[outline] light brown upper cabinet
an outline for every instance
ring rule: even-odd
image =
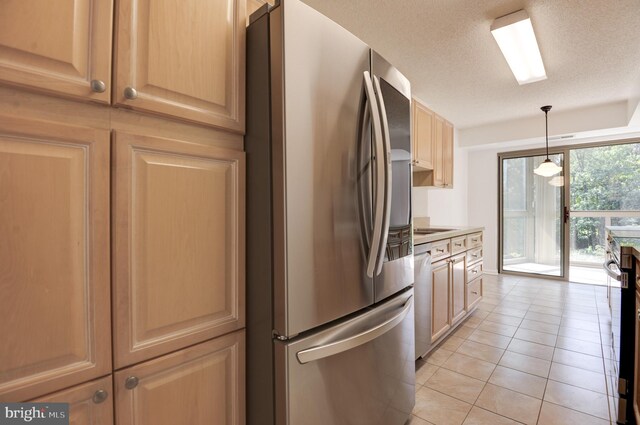
[[[180,118],[232,130],[240,133],[244,133],[245,48],[246,0],[119,0],[116,15],[114,103],[132,108]]]
[[[453,128],[452,124],[445,120],[443,130],[443,155],[442,159],[443,179],[443,186],[448,188],[453,186]]]
[[[38,89],[61,95],[107,103],[110,99],[112,27],[113,0],[68,0],[46,1],[22,0],[3,0],[0,6],[0,81],[20,86]]]
[[[115,131],[114,136],[114,239],[113,243],[114,279],[114,356],[116,369],[185,347],[240,328],[244,326],[244,235],[245,161],[243,152],[224,149],[177,140],[131,134]]]
[[[414,98],[412,103],[413,109],[413,148],[414,152],[413,165],[414,170],[433,170],[434,164],[433,152],[434,146],[434,126],[435,114]]]
[[[111,358],[109,244],[109,131],[49,122],[0,114],[0,271],[0,333],[4,342],[0,354],[0,401],[23,401],[111,373]]]
[[[245,425],[245,378],[244,331],[238,331],[192,347],[116,372],[114,382],[116,397],[116,420],[118,425]]]
[[[413,169],[413,186],[427,186],[452,188],[453,184],[453,136],[454,130],[453,125],[437,114],[430,110],[414,98],[413,103],[413,148],[414,152]]]

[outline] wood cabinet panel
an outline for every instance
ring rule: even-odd
[[[68,0],[48,1],[6,0],[2,2],[0,17],[0,80],[11,84],[38,89],[58,94],[108,103],[110,99],[112,19],[113,0]],[[100,80],[105,84],[103,92],[96,92],[91,89],[91,80]]]
[[[435,114],[434,119],[434,136],[433,136],[435,143],[433,143],[433,160],[434,164],[432,185],[440,187],[444,186],[445,180],[444,169],[443,165],[444,161],[444,143],[443,141],[445,120],[441,117]]]
[[[178,424],[201,425],[241,425],[245,423],[244,382],[245,354],[244,331],[239,331],[120,371],[115,373],[116,412],[118,425],[174,425]],[[127,388],[127,382],[132,383],[134,377],[138,381],[132,389]]]
[[[449,262],[446,260],[434,264],[432,270],[432,318],[431,341],[435,341],[451,327],[450,314],[450,271]]]
[[[443,128],[443,154],[442,159],[443,181],[443,187],[453,187],[453,170],[454,160],[453,137],[454,137],[452,124],[447,121],[444,121]]]
[[[246,0],[214,1],[186,0],[120,0],[118,4],[116,38],[114,101],[118,104],[138,109],[172,116],[224,128],[244,133],[245,73],[245,50]],[[127,88],[135,88],[135,94],[124,95]]]
[[[414,157],[413,165],[415,170],[432,170],[434,167],[433,152],[434,146],[434,124],[435,114],[414,98],[412,102],[413,112],[413,141]]]
[[[33,400],[33,402],[69,403],[69,425],[109,425],[114,423],[113,418],[113,404],[112,380],[111,375],[107,377],[83,384]]]
[[[483,292],[483,281],[482,277],[479,277],[470,282],[466,284],[466,308],[468,312],[475,307],[481,299]]]
[[[168,139],[124,133],[116,131],[114,147],[115,156],[114,207],[115,238],[113,244],[114,254],[114,359],[118,368],[200,342],[244,326],[244,153]]]
[[[452,306],[452,317],[451,322],[454,324],[465,316],[466,311],[465,298],[466,268],[466,254],[463,253],[451,259],[452,275],[451,274]]]
[[[109,373],[111,367],[109,265],[109,132],[0,114],[0,271],[0,312],[0,334],[6,342],[0,353],[0,401],[23,401]]]

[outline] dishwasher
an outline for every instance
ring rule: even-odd
[[[430,253],[431,247],[430,243],[415,245],[414,252],[414,301],[415,323],[415,356],[416,360],[426,354],[431,346],[431,308],[432,290],[431,257]]]

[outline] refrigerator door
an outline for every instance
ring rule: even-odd
[[[290,425],[403,425],[409,417],[415,403],[415,383],[413,289],[410,289],[354,318],[293,342],[283,343],[275,340],[276,380],[276,423]]]
[[[370,166],[366,161],[363,169],[358,169],[359,119],[363,110],[363,75],[369,68],[369,49],[363,42],[337,24],[298,0],[284,0],[270,12],[272,116],[272,157],[274,316],[274,329],[277,335],[291,337],[359,310],[373,303],[373,282],[366,275],[367,244],[361,230],[363,220],[371,221],[371,201],[367,199],[363,218],[359,211],[358,184],[370,185]]]
[[[411,162],[412,158],[411,137],[411,98],[409,81],[396,69],[373,50],[371,56],[372,72],[375,89],[377,94],[388,158],[389,190],[385,212],[385,234],[383,238],[384,243],[379,252],[377,272],[374,281],[375,303],[380,301],[414,283],[414,264],[413,255],[411,198],[412,176]]]

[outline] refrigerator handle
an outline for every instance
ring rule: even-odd
[[[384,183],[385,165],[382,159],[384,157],[383,150],[382,129],[379,111],[371,77],[368,71],[364,71],[363,76],[365,92],[370,110],[371,119],[373,124],[374,148],[373,157],[374,155],[374,201],[373,220],[374,222],[370,249],[367,261],[367,275],[372,278],[376,270],[377,260],[381,247],[384,217],[385,189]]]
[[[382,269],[389,231],[391,206],[392,182],[392,164],[390,140],[389,126],[384,102],[378,77],[374,77],[373,81],[379,107],[380,118],[382,123],[383,155],[384,175],[383,179],[384,189],[383,219],[382,224],[382,230],[379,249],[376,255],[377,259],[375,274],[379,275]]]
[[[303,364],[329,357],[352,349],[369,342],[381,336],[395,327],[402,322],[409,312],[412,306],[413,300],[412,294],[402,306],[402,310],[391,318],[364,331],[328,344],[299,351],[297,354],[298,361]]]

